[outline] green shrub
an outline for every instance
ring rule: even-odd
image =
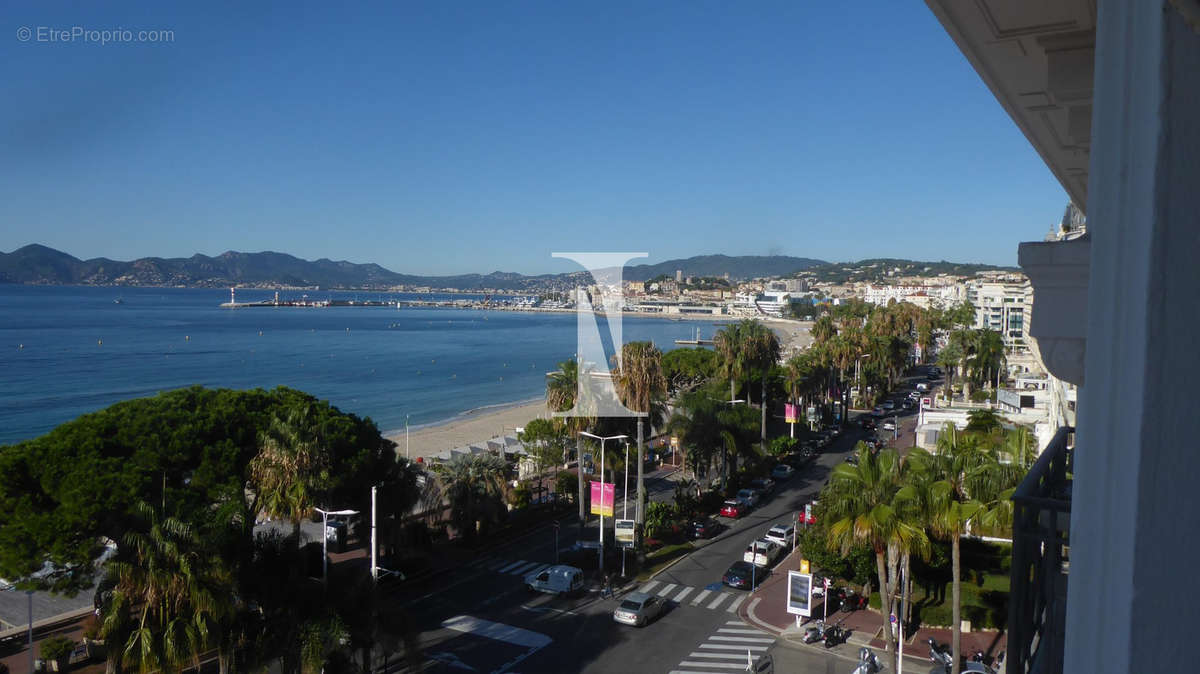
[[[59,636],[53,636],[41,642],[39,651],[41,656],[44,660],[53,661],[64,657],[68,657],[74,649],[75,642],[67,638]]]
[[[519,509],[528,507],[532,501],[532,494],[529,486],[525,484],[521,484],[512,490],[511,495],[511,503],[513,507]]]

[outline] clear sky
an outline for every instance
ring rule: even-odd
[[[502,271],[537,273],[578,268],[550,257],[552,251],[648,251],[652,262],[700,254],[786,254],[836,260],[887,257],[1015,264],[1017,242],[1040,239],[1061,214],[1068,197],[922,2],[874,2],[524,1],[349,3],[332,2],[144,3],[38,1],[6,6],[0,56],[0,252],[37,242],[83,258],[169,257],[265,250],[380,264],[394,271],[431,274]],[[50,29],[71,30],[130,30],[135,42],[51,41]],[[142,30],[173,30],[170,42],[136,42]]]

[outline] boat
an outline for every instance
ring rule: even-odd
[[[124,302],[122,298],[117,298],[113,300],[114,305],[115,304],[123,304]]]

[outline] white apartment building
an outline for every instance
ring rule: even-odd
[[[961,300],[962,292],[960,287],[953,285],[926,285],[922,284],[904,285],[881,285],[865,284],[862,288],[861,293],[862,299],[866,302],[882,306],[886,306],[890,301],[902,302],[906,301],[924,307],[937,306],[948,307]]]
[[[1033,299],[1032,288],[1027,278],[1022,275],[990,275],[968,280],[966,284],[965,297],[976,309],[975,328],[986,328],[1000,333],[1007,348],[1014,352],[1021,353],[1027,352],[1029,347],[1029,320]]]

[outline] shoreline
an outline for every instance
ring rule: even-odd
[[[515,428],[523,426],[534,418],[547,418],[550,414],[543,399],[538,399],[508,402],[470,409],[444,421],[425,424],[420,427],[409,427],[407,435],[407,455],[414,461],[419,457],[429,457],[444,451],[474,444],[481,444],[492,438],[504,435],[515,436]],[[406,431],[402,428],[381,433],[385,438],[395,443],[397,454],[402,456],[406,454]]]

